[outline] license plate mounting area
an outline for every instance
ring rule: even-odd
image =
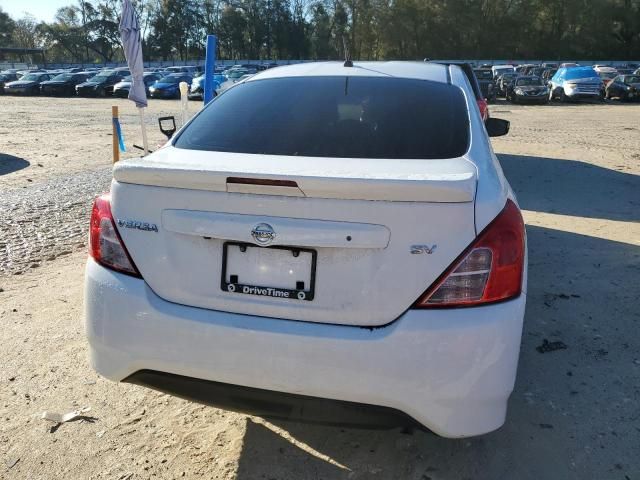
[[[223,247],[221,290],[231,293],[244,294],[305,301],[312,301],[314,297],[317,252],[311,249],[281,246],[261,247],[256,245],[237,242],[224,242]]]

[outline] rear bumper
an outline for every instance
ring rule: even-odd
[[[282,404],[287,404],[288,394],[384,407],[402,412],[436,433],[449,438],[483,434],[499,428],[504,422],[508,398],[515,382],[525,304],[525,295],[515,300],[479,308],[430,310],[410,310],[387,326],[373,329],[292,321],[206,310],[170,303],[158,297],[144,281],[108,270],[89,259],[86,270],[85,291],[85,317],[92,364],[99,374],[116,381],[130,381],[227,408],[236,408],[207,395],[206,388],[199,397],[189,393],[188,382],[178,382],[175,388],[164,387],[156,381],[140,381],[143,369],[224,384],[268,391],[277,397],[281,391]]]
[[[573,90],[564,89],[565,96],[570,99],[599,99],[602,93],[601,91],[595,92],[596,91],[590,92],[581,92]]]
[[[303,395],[286,393],[216,382],[149,370],[140,370],[123,381],[144,386],[183,398],[216,407],[269,418],[353,427],[378,428],[391,428],[399,426],[423,428],[420,424],[406,414],[390,408],[345,401],[325,399]]]

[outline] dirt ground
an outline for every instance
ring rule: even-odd
[[[87,231],[79,228],[36,251],[25,250],[36,265],[17,274],[11,269],[0,271],[0,458],[0,479],[110,479],[185,478],[306,480],[311,479],[605,479],[640,480],[640,166],[640,105],[514,106],[500,103],[491,107],[492,115],[512,121],[512,132],[493,143],[525,214],[529,248],[529,278],[528,301],[517,382],[510,404],[506,424],[496,432],[474,439],[450,440],[419,432],[357,430],[274,422],[197,405],[138,387],[101,380],[89,367],[82,320],[82,275],[86,253],[76,245]],[[110,160],[110,104],[120,104],[127,146],[139,142],[134,108],[126,101],[0,97],[4,122],[0,129],[0,198],[36,197],[56,182],[85,184],[91,174],[108,168]],[[27,215],[31,199],[20,199],[0,217],[0,232],[25,232],[23,242],[37,232],[42,220]],[[178,101],[151,102],[147,118],[154,144],[162,139],[153,123],[159,114],[180,114]],[[90,405],[91,409],[82,419],[55,427],[40,417],[43,411],[65,412]],[[563,342],[567,348],[542,354],[535,349],[546,340]],[[47,250],[70,240],[77,246],[47,260]],[[15,234],[0,240],[0,257],[8,255]],[[63,222],[86,222],[88,213],[83,208]]]

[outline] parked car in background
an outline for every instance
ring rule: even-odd
[[[523,75],[526,74],[527,69],[534,67],[536,65],[530,64],[522,64],[515,67],[515,71],[519,74]]]
[[[493,74],[494,79],[496,79],[501,76],[505,73],[515,73],[515,70],[514,66],[510,65],[495,65],[491,67]]]
[[[620,75],[627,75],[634,74],[634,70],[636,69],[621,67],[616,67],[617,73]]]
[[[117,83],[113,86],[113,96],[124,98],[128,96],[132,83],[132,78],[130,74],[121,81]],[[149,87],[162,77],[162,75],[158,73],[152,72],[144,72],[143,77],[143,81],[145,85],[145,92],[148,98],[149,96]]]
[[[184,73],[188,74],[192,77],[196,76],[200,70],[200,68],[195,66],[172,66],[165,68],[165,72],[170,74],[175,73]]]
[[[4,88],[5,84],[13,81],[17,80],[17,75],[14,73],[9,72],[5,73],[0,73],[0,94],[4,94]]]
[[[493,118],[483,124],[466,77],[457,67],[421,62],[365,62],[346,68],[341,61],[293,65],[265,71],[229,89],[195,116],[166,146],[145,157],[115,163],[110,194],[95,200],[90,221],[90,253],[85,272],[85,327],[93,368],[107,379],[145,386],[219,407],[292,421],[303,420],[355,426],[421,425],[442,436],[457,438],[488,433],[503,425],[516,376],[526,299],[526,233],[520,209],[491,147],[489,136],[506,135],[509,122]]]
[[[179,84],[184,81],[190,86],[193,80],[192,76],[186,73],[174,73],[165,76],[158,80],[149,87],[149,93],[151,98],[173,99],[180,98]]]
[[[90,73],[63,73],[54,77],[50,80],[40,83],[40,93],[44,95],[50,95],[71,96],[75,94],[75,85],[86,82],[91,75]]]
[[[474,69],[474,73],[477,79],[483,95],[488,102],[492,102],[496,99],[497,91],[494,79],[492,70],[489,68],[482,68],[478,69]]]
[[[566,62],[560,64],[559,68],[568,68],[579,67],[579,64],[571,62]]]
[[[617,98],[623,101],[635,101],[640,100],[640,75],[618,75],[606,86],[605,95],[607,99]]]
[[[38,95],[40,92],[40,85],[41,83],[50,79],[50,74],[46,73],[28,73],[16,80],[5,84],[4,89],[5,94],[34,95]]]
[[[546,68],[541,66],[537,66],[528,70],[527,75],[530,76],[542,77],[542,75],[546,69]]]
[[[30,73],[48,73],[46,70],[37,68],[36,69],[32,69],[20,70],[16,72],[17,76],[18,76],[18,80],[24,76]]]
[[[201,75],[193,79],[189,90],[188,97],[191,100],[203,99],[205,79],[205,75]],[[222,84],[227,81],[226,76],[221,74],[214,74],[213,81],[213,97],[217,96]]]
[[[602,85],[602,81],[596,71],[591,67],[563,67],[558,70],[551,80],[549,86],[549,100],[559,99],[562,102],[575,99],[604,99],[604,89]]]
[[[482,120],[486,122],[490,116],[487,101],[483,94],[471,64],[467,63],[445,62],[432,62],[448,66],[454,65],[460,68],[464,73],[475,96]]]
[[[257,69],[253,68],[246,68],[242,67],[240,68],[233,68],[225,72],[225,74],[229,81],[235,83],[238,79],[244,75],[253,74],[257,73]]]
[[[546,69],[556,69],[557,71],[558,65],[557,63],[556,63],[544,62],[540,65]]]
[[[126,76],[122,73],[111,70],[104,70],[82,83],[77,85],[75,88],[77,95],[82,96],[107,96],[112,94],[114,85],[122,80]]]
[[[514,72],[510,73],[504,73],[497,78],[496,81],[497,95],[499,96],[506,97],[508,91],[513,82],[519,75]]]
[[[131,75],[130,71],[128,67],[117,67],[110,70],[117,73],[124,77]]]
[[[549,90],[540,77],[536,76],[519,76],[509,87],[506,98],[513,103],[533,103],[546,104],[549,100]]]
[[[548,68],[543,71],[541,77],[546,85],[547,84],[548,84],[551,79],[555,74],[557,72],[558,68]]]
[[[614,79],[619,74],[617,70],[614,68],[601,68],[597,70],[596,70],[603,83],[603,86],[606,88],[610,81]]]

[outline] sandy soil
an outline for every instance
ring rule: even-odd
[[[31,182],[42,182],[52,177],[93,169],[100,166],[112,165],[112,138],[111,105],[119,106],[120,120],[127,150],[120,158],[126,158],[139,155],[140,151],[134,148],[134,143],[142,147],[142,138],[138,112],[133,103],[126,99],[111,98],[99,99],[0,96],[0,107],[4,120],[0,127],[0,189],[26,187]],[[157,117],[173,115],[179,128],[181,116],[180,102],[176,100],[151,100],[146,110],[145,123],[147,127],[150,149],[154,149],[167,140],[158,128]],[[192,115],[201,108],[202,102],[192,100],[189,104],[189,111]],[[9,171],[13,172],[9,176],[4,174]]]
[[[85,254],[78,250],[17,275],[0,274],[0,324],[2,328],[0,389],[0,479],[141,478],[298,479],[629,479],[640,479],[640,338],[637,334],[640,322],[640,107],[620,104],[529,107],[500,104],[492,106],[492,115],[512,120],[512,134],[493,142],[526,215],[529,246],[529,294],[518,376],[505,427],[483,437],[453,441],[418,432],[355,430],[273,422],[197,405],[131,385],[116,384],[101,379],[89,368],[82,324],[82,272]],[[28,183],[46,184],[51,178],[103,169],[110,162],[109,100],[0,99],[4,118],[21,118],[0,128],[0,152],[30,162],[23,170],[4,169],[0,158],[0,196]],[[44,410],[63,412],[90,405],[85,418],[56,428],[39,417]],[[567,349],[541,354],[535,350],[544,340],[565,342]],[[177,102],[153,102],[152,113],[178,113]]]

